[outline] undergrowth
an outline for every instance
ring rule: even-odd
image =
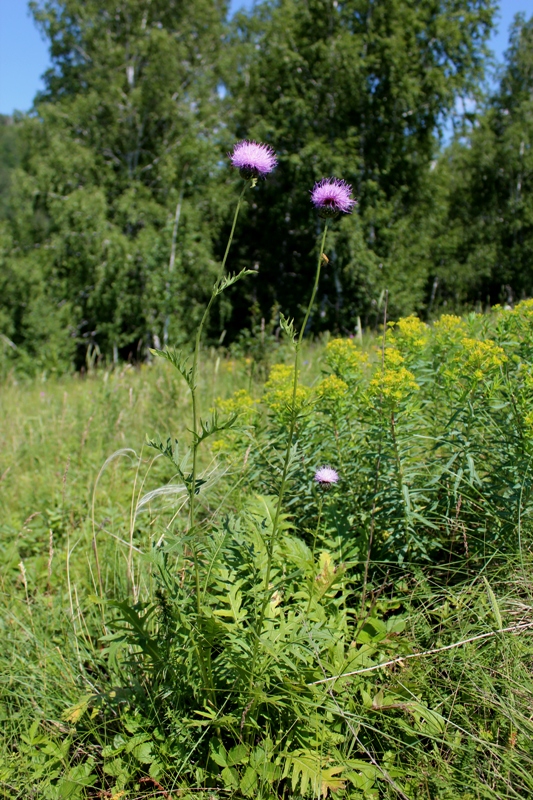
[[[387,325],[385,301],[382,336],[364,342],[334,337],[304,349],[304,335],[317,293],[329,222],[323,229],[314,284],[301,325],[280,315],[274,340],[260,327],[227,354],[202,349],[202,333],[212,306],[225,289],[252,273],[226,274],[224,268],[244,191],[256,181],[248,176],[239,201],[224,262],[189,354],[166,348],[151,365],[24,384],[11,378],[2,389],[1,495],[3,506],[0,541],[2,616],[0,708],[4,732],[0,757],[0,785],[4,798],[260,797],[265,800],[337,796],[362,800],[386,798],[516,798],[532,794],[532,700],[531,469],[533,458],[533,301],[465,319],[446,315],[429,327],[413,316]]]
[[[446,319],[430,328],[408,319],[362,349],[351,340],[331,340],[306,352],[300,379],[296,438],[258,652],[253,662],[268,546],[275,509],[274,484],[279,474],[292,367],[274,367],[266,384],[250,383],[247,358],[204,357],[204,413],[218,408],[218,420],[238,416],[232,428],[215,433],[201,460],[200,525],[193,538],[187,528],[187,497],[171,460],[142,444],[144,431],[186,436],[187,399],[168,364],[4,387],[2,443],[2,715],[4,729],[0,778],[3,797],[156,797],[205,789],[209,795],[334,795],[354,797],[524,797],[531,793],[531,598],[529,538],[529,305],[488,318]],[[490,364],[482,363],[483,379],[463,366],[477,348],[472,342],[489,342]],[[340,482],[326,491],[312,481],[315,469],[324,462],[337,467]],[[202,628],[198,623],[192,559],[195,546],[200,555]],[[393,383],[398,396],[378,396],[377,380]],[[448,329],[447,356],[436,350],[444,326]],[[200,674],[199,647],[203,649],[208,673]],[[460,332],[451,346],[449,330]]]

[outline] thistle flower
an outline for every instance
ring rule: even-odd
[[[236,144],[233,149],[233,153],[229,154],[232,166],[239,169],[241,176],[248,180],[253,178],[264,177],[274,169],[277,164],[277,158],[273,150],[269,145],[246,140]]]
[[[337,483],[339,479],[338,473],[332,468],[327,466],[323,466],[318,469],[315,474],[314,479],[321,487],[328,488]]]
[[[311,201],[315,207],[319,211],[319,215],[324,218],[333,218],[342,213],[348,214],[352,212],[353,207],[357,202],[351,198],[352,187],[345,180],[334,178],[318,180],[311,192]]]

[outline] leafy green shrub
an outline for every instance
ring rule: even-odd
[[[412,316],[385,327],[381,341],[364,350],[352,339],[330,339],[323,349],[320,376],[302,360],[303,338],[319,285],[328,225],[324,226],[313,289],[301,329],[281,315],[280,324],[293,362],[273,364],[262,386],[233,359],[224,362],[227,372],[243,371],[237,392],[215,401],[207,417],[202,408],[202,335],[215,300],[251,271],[224,275],[225,262],[248,179],[241,194],[221,271],[198,328],[191,357],[170,349],[157,353],[176,370],[187,391],[188,436],[152,437],[149,462],[125,444],[106,460],[95,480],[87,519],[66,512],[65,487],[71,456],[81,464],[94,410],[65,466],[62,490],[27,536],[5,549],[6,587],[16,586],[14,602],[6,602],[7,679],[1,696],[9,733],[0,764],[0,777],[10,797],[19,796],[14,777],[19,772],[25,791],[45,797],[126,796],[205,792],[240,797],[349,797],[357,800],[526,796],[531,789],[530,647],[522,635],[532,628],[527,549],[531,513],[533,304],[529,301],[486,317],[443,317],[431,327]],[[108,514],[97,524],[96,500],[107,471],[113,481],[121,459],[127,459],[132,489],[128,512],[123,496],[115,532],[107,531]],[[100,417],[118,428],[125,406],[106,372]],[[44,688],[28,701],[21,686],[37,687],[40,673],[65,686],[50,703]],[[154,384],[165,403],[180,393],[165,371]],[[62,549],[65,572],[52,595],[54,545]],[[39,450],[24,441],[18,452],[39,467]],[[72,563],[73,552],[82,541],[90,569]],[[507,584],[494,582],[500,568],[514,584],[511,599],[502,597]],[[48,561],[41,551],[47,534]],[[130,384],[127,405],[135,406]]]
[[[98,597],[90,517],[90,487],[108,449],[132,444],[135,431],[159,426],[183,436],[188,406],[168,364],[93,376],[3,389],[11,423],[2,437],[4,456],[10,454],[11,436],[18,448],[4,482],[24,513],[5,517],[2,544],[3,633],[1,707],[5,728],[0,759],[0,784],[5,797],[92,797],[103,791],[128,798],[204,788],[208,794],[315,795],[321,791],[349,797],[467,798],[529,796],[531,647],[523,632],[531,620],[528,500],[524,489],[520,517],[522,565],[514,566],[507,539],[487,558],[475,551],[471,532],[466,530],[469,555],[466,559],[463,528],[458,526],[452,558],[442,544],[432,551],[442,566],[408,555],[400,566],[394,553],[381,565],[374,550],[364,584],[368,542],[358,536],[359,496],[350,479],[365,461],[346,435],[372,423],[379,433],[379,397],[369,386],[382,366],[381,342],[363,351],[353,340],[335,340],[308,354],[298,373],[308,382],[305,405],[300,406],[279,535],[273,550],[270,594],[250,689],[255,623],[261,610],[266,566],[287,422],[273,410],[266,415],[258,401],[267,389],[249,384],[244,363],[205,363],[201,393],[209,394],[218,375],[218,423],[238,415],[233,427],[211,435],[216,465],[207,450],[199,461],[198,525],[191,535],[170,458],[111,460],[96,487],[95,522],[104,593]],[[461,339],[491,340],[507,357],[498,368],[507,378],[528,447],[528,338],[531,334],[529,305],[488,318],[448,319],[431,329],[411,321],[393,327],[385,344],[400,351],[421,389],[408,389],[416,414],[432,379],[451,395],[461,388],[446,374],[465,354]],[[469,401],[485,422],[501,410],[479,382]],[[328,462],[340,472],[339,483],[323,491],[311,480],[316,466]],[[199,554],[201,612],[198,618],[192,549]],[[499,455],[478,437],[482,463],[496,464]],[[434,462],[432,442],[422,438],[415,453]],[[385,516],[375,508],[374,547],[381,548],[379,523]],[[210,669],[208,684],[201,675],[198,647]],[[421,333],[404,345],[405,329],[418,325]],[[368,670],[313,687],[315,680]],[[417,364],[423,353],[430,362],[425,374]],[[23,527],[23,521],[36,509],[45,511]],[[445,522],[454,533],[456,506]],[[50,529],[55,553],[48,568]],[[64,568],[70,562],[71,601]],[[493,633],[510,625],[518,635]],[[490,580],[490,594],[478,571]],[[481,438],[482,422],[472,429]]]
[[[340,472],[342,489],[334,502],[338,525],[350,528],[351,557],[363,562],[371,554],[373,561],[442,560],[483,556],[501,549],[516,550],[518,529],[531,515],[531,404],[533,349],[533,314],[529,300],[510,311],[498,310],[489,319],[473,315],[466,320],[447,315],[430,327],[413,316],[389,324],[385,338],[367,353],[352,339],[332,339],[326,345],[323,358],[323,377],[311,386],[298,385],[294,485],[298,487],[290,501],[291,510],[304,528],[313,526],[317,511],[310,484],[315,468],[329,462]],[[244,480],[268,493],[272,489],[267,470],[266,442],[281,451],[291,412],[290,395],[291,368],[282,364],[273,367],[254,415],[243,415],[245,436],[229,432],[218,448],[230,462],[242,460],[243,446],[250,448]],[[264,409],[271,413],[264,423]]]
[[[181,373],[192,395],[193,422],[189,449],[170,438],[150,445],[170,461],[188,499],[187,520],[177,515],[159,530],[156,514],[151,549],[144,550],[136,570],[145,573],[144,590],[137,576],[131,546],[128,558],[130,598],[113,601],[114,615],[104,637],[108,673],[107,687],[85,700],[81,715],[87,736],[100,738],[102,784],[109,791],[126,791],[141,779],[164,785],[210,786],[242,797],[345,793],[354,798],[434,794],[447,790],[443,761],[437,758],[430,743],[437,742],[456,764],[451,770],[454,781],[466,763],[476,763],[475,751],[464,761],[455,755],[460,741],[433,692],[422,682],[419,692],[409,688],[393,669],[418,656],[406,634],[406,623],[426,619],[417,608],[420,598],[411,593],[413,584],[396,580],[394,593],[386,575],[379,589],[381,565],[460,561],[454,571],[447,567],[448,578],[454,580],[506,548],[511,553],[529,513],[529,437],[525,433],[530,350],[530,304],[522,304],[514,312],[497,312],[492,319],[444,317],[431,328],[412,316],[388,327],[375,351],[363,352],[353,340],[331,339],[324,348],[324,375],[311,386],[300,384],[302,332],[282,316],[281,325],[295,353],[294,363],[274,365],[257,403],[246,389],[214,405],[210,419],[201,420],[196,409],[201,327],[191,365],[173,350],[162,354]],[[198,473],[198,451],[208,439],[229,473],[214,494],[210,475]],[[435,774],[425,786],[401,760],[398,742],[404,742],[414,763],[432,763]],[[330,463],[341,474],[328,488],[314,474],[321,464]],[[212,300],[240,276],[223,278],[215,285]],[[500,631],[504,622],[491,589],[488,597]],[[393,670],[384,676],[382,664]]]

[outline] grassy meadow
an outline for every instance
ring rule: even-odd
[[[492,0],[362,2],[263,0],[236,11],[234,2],[145,0],[32,0],[28,8],[50,48],[50,62],[30,112],[0,119],[0,800],[513,800],[533,797],[533,299],[532,247],[533,179],[533,20],[516,14],[504,60],[496,72],[489,44],[498,4]],[[477,308],[487,313],[442,313]]]
[[[0,796],[4,798],[281,798],[334,797],[367,800],[382,798],[521,798],[533,795],[533,641],[533,595],[531,541],[533,435],[533,303],[526,301],[513,309],[462,318],[445,316],[429,327],[411,316],[387,327],[386,336],[359,340],[327,338],[303,350],[296,384],[289,344],[250,338],[236,354],[202,351],[197,390],[201,427],[191,425],[190,374],[176,355],[138,367],[90,370],[85,375],[28,379],[8,376],[0,389],[0,623],[2,630],[0,653]],[[313,478],[324,464],[336,470],[340,479],[328,488]]]

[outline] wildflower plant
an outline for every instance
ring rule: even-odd
[[[197,533],[197,497],[205,480],[198,477],[198,456],[200,445],[208,438],[233,426],[237,418],[235,413],[221,421],[215,408],[209,420],[202,420],[199,415],[198,378],[201,341],[204,328],[215,300],[228,288],[247,275],[253,274],[253,270],[244,269],[238,274],[226,275],[225,269],[243,199],[247,189],[254,188],[259,176],[264,177],[273,170],[278,161],[270,146],[244,141],[236,145],[230,158],[232,166],[238,169],[245,181],[236,206],[229,237],[220,269],[220,273],[197,329],[191,367],[188,366],[188,358],[171,350],[153,352],[169,361],[184,378],[189,389],[192,409],[191,444],[184,458],[179,458],[177,449],[169,439],[166,446],[160,441],[153,441],[149,443],[172,461],[185,485],[188,493],[188,533],[192,552],[195,581],[196,611],[196,626],[199,635],[194,641],[202,681],[210,698],[214,700],[212,681],[210,681],[210,656],[204,633],[205,616],[202,611],[201,596],[201,553]]]
[[[151,779],[178,781],[181,775],[197,785],[218,786],[247,798],[261,792],[270,797],[284,785],[307,795],[328,794],[363,781],[370,788],[378,781],[379,770],[363,758],[350,755],[355,740],[344,717],[358,708],[352,685],[335,689],[343,707],[333,705],[318,728],[313,719],[328,700],[330,688],[321,681],[360,663],[353,639],[365,638],[365,664],[382,657],[379,639],[357,631],[350,619],[350,588],[337,544],[332,546],[323,532],[336,503],[337,469],[328,465],[314,470],[310,459],[306,466],[307,483],[314,483],[315,523],[311,532],[297,530],[286,499],[291,486],[298,496],[299,465],[305,454],[305,429],[301,424],[311,390],[299,385],[303,337],[317,293],[328,227],[326,220],[318,252],[315,279],[300,331],[283,315],[280,323],[293,351],[293,364],[273,367],[262,400],[272,411],[270,441],[267,447],[254,426],[248,424],[249,445],[225,497],[235,499],[244,483],[255,484],[239,510],[213,499],[210,476],[200,470],[199,449],[207,440],[234,435],[241,418],[246,426],[254,416],[252,397],[245,391],[216,404],[209,419],[201,418],[198,392],[202,331],[216,297],[248,271],[229,277],[224,271],[241,201],[241,193],[220,274],[198,329],[191,363],[170,349],[160,354],[183,376],[191,398],[190,444],[187,452],[174,439],[151,441],[152,447],[171,462],[186,490],[188,519],[173,518],[173,530],[166,530],[150,553],[152,591],[145,597],[121,602],[107,638],[119,674],[130,674],[128,706],[121,706],[116,691],[98,700],[105,716],[107,708],[119,731],[132,730],[143,749],[122,750],[119,738],[112,754],[116,758],[139,752]],[[252,167],[250,148],[235,149],[232,164],[239,169]],[[257,461],[262,458],[268,477],[257,475]],[[404,626],[393,615],[387,624],[390,630]],[[394,652],[404,651],[401,638],[391,645]],[[110,788],[121,792],[126,785],[117,780]],[[332,374],[330,382],[343,386],[342,380]],[[247,177],[243,191],[256,181]],[[256,491],[263,484],[269,492]]]
[[[10,547],[18,538],[24,550],[7,552],[9,569],[20,576],[12,594],[5,593],[6,619],[25,623],[7,628],[1,658],[9,680],[0,698],[9,718],[9,739],[1,753],[3,782],[46,797],[104,794],[141,797],[168,794],[250,797],[419,797],[434,796],[460,796],[473,773],[483,776],[482,795],[495,800],[507,796],[511,779],[523,797],[531,795],[530,644],[530,557],[525,538],[533,527],[531,406],[533,387],[529,319],[514,317],[512,338],[498,312],[493,319],[468,318],[455,325],[447,349],[438,326],[423,327],[427,344],[408,348],[396,324],[364,361],[358,344],[338,339],[310,353],[316,367],[331,371],[307,391],[305,414],[292,399],[296,363],[281,365],[271,373],[287,390],[284,420],[255,401],[241,359],[221,379],[237,391],[215,404],[208,420],[201,417],[197,433],[201,437],[194,528],[189,528],[190,455],[173,440],[160,444],[145,476],[142,463],[126,469],[134,481],[130,543],[123,539],[124,507],[108,522],[111,495],[103,493],[97,529],[104,595],[100,595],[96,572],[83,578],[85,557],[72,558],[71,503],[80,493],[67,485],[67,514],[59,506],[27,524],[32,534],[11,528]],[[80,437],[99,390],[98,443],[104,430],[139,425],[137,395],[143,396],[143,417],[154,427],[162,412],[172,409],[170,430],[188,406],[175,400],[190,386],[165,363],[95,379],[80,418]],[[67,570],[57,569],[60,580],[75,582],[71,611],[54,618],[62,599],[48,592],[42,547],[50,534],[57,552],[66,539]],[[486,368],[483,391],[459,365],[471,354],[500,359]],[[397,397],[386,395],[382,370],[413,376],[418,388],[410,386]],[[295,420],[284,500],[275,522],[292,413]],[[321,404],[322,381],[335,394],[345,393],[338,414]],[[37,701],[40,718],[25,726],[18,707]],[[458,369],[458,380],[446,382],[440,369],[429,367],[438,352],[438,364]],[[9,672],[22,655],[34,660],[32,674]],[[47,682],[59,687],[52,708],[45,701],[42,654]],[[512,567],[508,582],[496,580],[507,550]],[[56,386],[56,424],[65,413],[62,384]],[[206,385],[216,394],[206,355],[200,361]],[[233,448],[220,459],[214,443],[222,439]],[[49,634],[49,644],[33,637],[32,626]],[[153,490],[150,481],[162,482],[171,469],[170,483]],[[487,347],[465,346],[463,339],[489,343]],[[50,401],[39,396],[35,391],[43,414]],[[285,323],[294,349],[295,330]]]
[[[242,177],[246,180],[261,178],[265,177],[274,169],[277,164],[277,158],[274,151],[269,145],[252,141],[242,141],[236,144],[230,156],[232,166],[238,169]]]
[[[392,408],[397,408],[408,401],[413,393],[420,389],[414,375],[405,365],[405,358],[395,346],[385,348],[383,363],[376,371],[369,384],[369,394],[375,407],[384,402]]]
[[[405,629],[417,625],[417,599],[410,605],[409,582],[434,560],[443,566],[469,547],[467,560],[498,546],[529,507],[532,481],[526,477],[533,446],[526,409],[532,393],[531,364],[514,360],[521,345],[481,330],[479,321],[449,319],[431,327],[410,317],[388,328],[376,350],[365,353],[353,339],[331,339],[320,361],[325,373],[312,387],[301,384],[303,337],[318,291],[329,220],[328,211],[318,250],[314,282],[301,326],[282,316],[281,325],[292,355],[291,362],[273,365],[262,391],[248,380],[239,357],[225,377],[248,382],[226,399],[216,401],[208,419],[200,415],[201,330],[216,298],[234,278],[220,275],[198,331],[191,363],[171,350],[163,354],[184,379],[192,401],[189,449],[172,439],[152,442],[182,483],[180,500],[162,531],[159,509],[154,507],[149,522],[153,545],[138,554],[137,569],[146,573],[145,589],[115,603],[115,617],[105,621],[106,669],[111,676],[107,685],[67,713],[89,728],[98,721],[103,767],[102,791],[118,794],[151,781],[162,793],[192,787],[237,797],[362,797],[423,795],[414,769],[405,771],[405,757],[428,757],[427,740],[437,741],[452,760],[457,752],[454,699],[446,707],[446,716],[429,688],[413,692],[408,664],[420,657]],[[423,624],[424,646],[431,653],[445,646]],[[491,391],[480,391],[475,373],[482,369]],[[159,495],[149,491],[138,503],[149,508]],[[442,621],[445,609],[432,607],[430,613]],[[455,370],[456,379],[444,380],[444,369]],[[499,608],[489,593],[485,608]],[[512,369],[518,377],[511,388],[507,382]],[[391,572],[397,591],[389,592]]]
[[[357,202],[351,197],[352,188],[345,180],[333,178],[318,180],[311,192],[311,199],[320,216],[325,219],[333,219],[337,217],[341,214],[350,214]]]
[[[336,484],[339,480],[339,476],[336,470],[328,466],[323,466],[318,469],[315,473],[314,478],[315,482],[320,486],[326,488]]]
[[[401,352],[407,360],[416,359],[417,355],[427,346],[429,338],[429,327],[417,317],[413,315],[405,318],[401,318],[397,323],[389,322],[388,328],[394,335],[392,339],[395,345]]]
[[[333,373],[323,378],[317,386],[316,391],[319,401],[325,409],[329,409],[334,413],[338,410],[340,411],[345,402],[349,399],[349,387],[346,382]]]
[[[477,381],[481,381],[487,378],[490,373],[499,370],[507,359],[503,349],[491,340],[486,340],[482,341],[471,337],[464,337],[461,341],[463,351],[461,361],[461,367]]]
[[[303,414],[311,396],[310,390],[298,382],[294,394],[294,365],[279,364],[273,366],[268,379],[265,384],[265,390],[261,400],[273,414],[282,422],[290,421],[293,416],[299,417]]]
[[[197,481],[198,461],[198,449],[201,442],[209,436],[232,425],[234,417],[221,425],[217,424],[216,413],[209,422],[204,423],[199,419],[198,398],[198,376],[200,347],[204,328],[215,300],[228,288],[247,275],[255,274],[253,270],[244,269],[239,274],[225,275],[225,269],[244,195],[248,188],[254,188],[259,176],[264,177],[276,167],[277,159],[271,147],[267,145],[254,142],[244,141],[236,144],[230,158],[232,166],[238,169],[244,179],[244,184],[238,200],[229,237],[220,269],[220,273],[197,330],[191,368],[187,369],[187,361],[182,355],[167,350],[162,352],[153,351],[155,355],[160,355],[171,362],[185,379],[191,393],[192,417],[191,471],[185,479],[189,494],[189,530],[195,529],[196,496],[199,488]],[[180,473],[185,477],[180,466]]]
[[[342,380],[349,384],[352,389],[361,382],[362,374],[365,365],[368,361],[368,355],[361,350],[352,338],[332,338],[326,345],[324,357],[325,363],[332,373]]]

